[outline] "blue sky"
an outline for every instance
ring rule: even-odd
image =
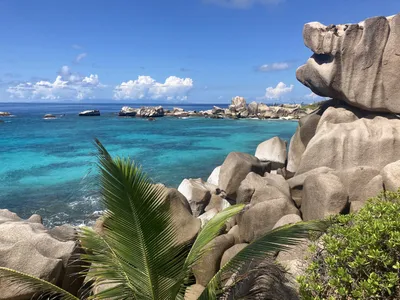
[[[310,91],[297,82],[295,75],[296,68],[305,62],[312,53],[303,45],[302,32],[303,24],[316,20],[327,25],[362,21],[366,18],[381,15],[387,16],[399,13],[400,5],[399,0],[338,0],[334,1],[306,0],[225,0],[74,0],[64,1],[0,0],[0,101],[87,101],[91,99],[134,102],[153,101],[157,102],[228,103],[233,96],[239,95],[251,100],[270,102],[311,102]]]

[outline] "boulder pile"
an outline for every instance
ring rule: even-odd
[[[206,262],[196,269],[196,290],[205,285],[215,271],[216,259],[222,265],[247,245],[269,231],[284,225],[303,221],[322,219],[332,215],[359,211],[368,198],[375,196],[383,190],[397,191],[400,186],[400,117],[400,90],[396,84],[400,78],[396,68],[400,63],[399,53],[396,46],[400,40],[400,14],[388,18],[382,17],[372,18],[358,24],[330,26],[314,23],[306,24],[303,32],[305,43],[314,53],[307,63],[297,70],[297,78],[315,93],[332,99],[324,102],[318,109],[300,119],[298,127],[287,148],[286,142],[276,137],[261,143],[256,150],[255,155],[234,152],[229,154],[222,165],[214,170],[208,180],[229,203],[246,203],[246,209],[226,226],[226,231],[213,242],[217,244]],[[302,244],[285,253],[278,253],[276,260],[286,267],[293,276],[300,275],[305,266],[307,240]],[[246,115],[269,115],[271,111],[260,104],[254,103],[247,104],[243,98],[235,97],[229,107],[230,113],[239,117]]]
[[[228,109],[222,108],[214,105],[212,109],[200,111],[186,111],[182,108],[176,107],[170,110],[164,110],[163,106],[134,108],[126,106],[122,107],[118,115],[124,117],[140,117],[144,118],[155,117],[162,117],[164,116],[180,118],[193,117],[201,117],[217,119],[233,119],[246,118],[269,119],[297,120],[313,112],[310,109],[299,104],[294,105],[288,104],[273,105],[269,106],[263,103],[252,102],[247,105],[246,100],[242,97],[233,97]]]

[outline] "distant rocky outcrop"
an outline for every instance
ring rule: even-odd
[[[52,114],[45,114],[43,118],[44,119],[56,119],[56,116]]]
[[[163,117],[164,115],[164,110],[162,106],[157,106],[155,107],[141,107],[137,112],[138,116],[143,117]]]
[[[9,112],[0,112],[0,117],[4,117],[11,116],[11,113]]]
[[[134,117],[138,114],[137,113],[138,110],[131,107],[125,106],[121,108],[121,110],[118,115],[121,116]]]
[[[79,113],[79,116],[100,116],[100,111],[98,110],[85,110],[87,111],[83,111]]]

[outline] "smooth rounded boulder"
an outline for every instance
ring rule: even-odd
[[[273,230],[280,227],[291,224],[294,224],[302,221],[302,219],[299,215],[295,214],[284,215],[281,219],[280,218],[277,222],[273,227],[272,230]]]
[[[209,203],[205,209],[206,212],[213,209],[217,209],[218,212],[220,212],[227,208],[231,206],[231,204],[225,199],[218,195],[213,194],[210,199]]]
[[[210,200],[211,196],[209,189],[205,186],[205,182],[201,178],[197,179],[184,179],[180,185],[179,184],[178,190],[181,194],[185,196],[190,205],[192,213],[196,217],[203,213]]]
[[[251,102],[248,106],[248,109],[249,115],[257,115],[258,111],[258,105],[260,105],[256,102],[255,101]]]
[[[309,142],[315,134],[316,129],[318,125],[321,116],[317,112],[310,115],[304,117],[300,119],[299,124],[294,135],[292,137],[289,145],[288,160],[286,168],[290,173],[296,173],[301,161],[302,156]]]
[[[266,201],[277,199],[284,199],[290,201],[290,195],[289,186],[281,175],[273,174],[266,173],[265,178],[255,173],[251,172],[246,177],[241,183],[238,190],[237,195],[237,203],[250,203],[254,204]]]
[[[0,210],[0,266],[12,269],[38,277],[51,282],[77,296],[77,294],[83,283],[83,278],[77,278],[73,281],[70,277],[71,274],[82,271],[82,262],[78,260],[78,242],[75,234],[64,239],[63,235],[56,233],[67,229],[54,230],[52,235],[41,223],[37,222],[37,215],[32,218],[35,222],[20,219],[17,215],[6,210]],[[17,283],[12,284],[7,280],[0,280],[0,299],[31,299],[38,290],[30,288],[23,288]],[[69,231],[76,231],[71,226]]]
[[[335,175],[331,173],[327,173],[323,174],[315,174],[308,176],[305,180],[303,188],[303,194],[301,208],[302,215],[304,221],[323,219],[329,216],[348,212],[350,203],[349,202],[345,187],[339,178]]]
[[[221,259],[225,251],[234,245],[235,241],[233,235],[226,234],[216,237],[215,239],[205,246],[207,250],[202,257],[193,267],[193,273],[196,279],[196,283],[201,285],[206,286],[213,276],[216,274],[220,267]]]
[[[197,235],[201,227],[201,221],[197,218],[192,215],[191,209],[187,200],[178,190],[171,188],[167,188],[165,192],[165,196],[164,200],[168,203],[171,211],[172,217],[172,221],[177,231],[177,244],[185,244],[193,240]]]
[[[260,175],[264,173],[264,167],[257,158],[249,154],[237,152],[231,152],[226,158],[220,169],[219,182],[218,186],[221,190],[225,191],[228,197],[235,199],[236,197],[236,193],[238,189],[240,184],[250,172],[253,172]]]
[[[285,166],[287,158],[287,142],[283,140],[278,137],[273,137],[275,138],[270,139],[259,144],[256,150],[255,155],[260,161],[268,161],[272,163],[272,169],[275,170],[279,168],[283,168]]]
[[[221,166],[219,166],[215,168],[210,175],[207,180],[207,182],[216,186],[218,186],[219,182],[219,178]]]
[[[400,187],[400,160],[394,162],[387,165],[382,169],[381,174],[383,178],[383,183],[385,187],[386,190],[393,191],[398,191]]]
[[[343,170],[359,166],[368,166],[380,170],[388,164],[395,161],[400,160],[400,152],[397,145],[400,141],[400,120],[392,116],[372,114],[359,117],[356,109],[345,107],[331,107],[323,113],[317,129],[315,135],[310,141],[302,155],[300,163],[297,170],[296,175],[321,167],[326,167],[338,170]],[[351,118],[343,118],[343,115],[349,116],[349,110],[352,116]],[[336,116],[333,118],[328,116]]]
[[[290,214],[300,214],[298,210],[290,200],[283,198],[280,198],[262,202],[252,205],[240,215],[238,215],[238,223],[241,242],[251,242],[267,233],[267,232],[271,231],[275,224],[284,216]]]

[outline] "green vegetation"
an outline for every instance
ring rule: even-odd
[[[308,110],[315,110],[322,106],[323,103],[327,101],[318,101],[320,102],[315,102],[310,104],[306,104],[302,103],[301,106],[302,109],[306,110],[310,109]]]
[[[322,238],[322,242],[312,246],[313,257],[311,263],[304,276],[299,278],[301,294],[304,299],[400,299],[400,193],[386,192],[375,198],[370,199],[366,205],[356,214],[333,217],[334,223]]]
[[[95,295],[84,293],[81,299],[183,299],[187,287],[194,284],[192,267],[208,249],[207,244],[220,234],[227,220],[242,210],[243,205],[236,205],[226,209],[208,222],[200,232],[192,245],[177,245],[176,240],[177,235],[173,222],[173,216],[165,199],[165,188],[160,185],[154,185],[138,167],[130,159],[112,158],[100,142],[96,140],[99,155],[100,183],[103,204],[106,209],[104,217],[104,231],[100,234],[89,228],[82,229],[79,237],[85,253],[80,259],[91,266],[90,270],[82,273],[90,287],[103,287],[103,290]],[[264,259],[268,254],[287,249],[291,245],[297,244],[312,231],[325,230],[325,222],[311,222],[285,226],[270,232],[247,246],[221,268],[207,286],[199,299],[215,299],[225,291],[221,284],[221,278],[228,272],[238,271],[251,260]],[[0,268],[0,280],[7,280],[23,288],[34,287],[52,298],[74,300],[79,298],[52,284],[29,275],[5,268]]]

